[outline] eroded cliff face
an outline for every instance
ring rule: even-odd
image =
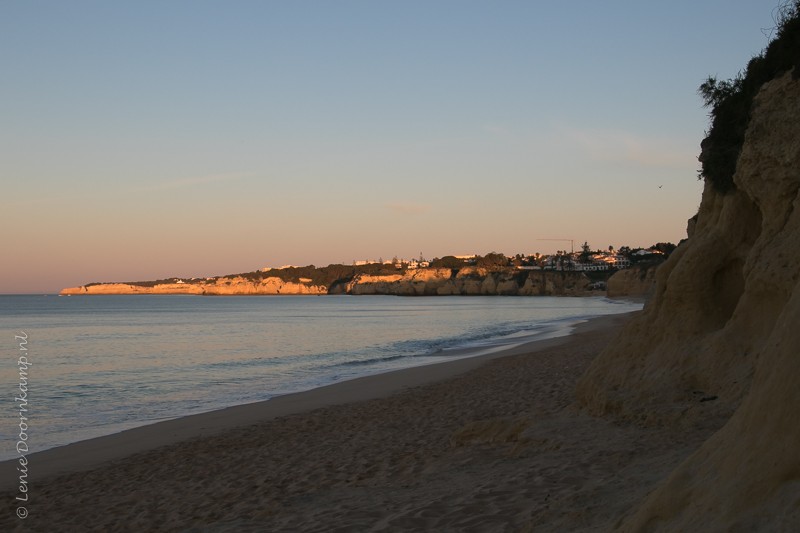
[[[655,289],[655,274],[657,269],[657,265],[650,265],[652,266],[635,267],[619,271],[613,274],[607,281],[607,296],[611,298],[633,297],[638,298],[647,298],[651,296]]]
[[[218,278],[198,283],[164,283],[151,286],[142,286],[133,284],[117,283],[99,284],[63,289],[60,294],[69,295],[92,294],[186,294],[209,295],[277,295],[281,294],[304,295],[312,295],[327,294],[327,287],[312,284],[310,280],[298,283],[284,281],[275,277],[269,277],[258,281],[254,281],[241,277],[233,278]]]
[[[728,530],[795,529],[800,523],[800,432],[797,411],[800,406],[800,145],[800,83],[787,74],[763,86],[755,102],[735,176],[736,190],[723,196],[707,185],[691,236],[657,271],[655,294],[645,308],[591,366],[577,387],[578,402],[590,411],[656,424],[701,424],[716,417],[731,418],[620,526],[625,530]]]
[[[255,281],[243,277],[223,278],[187,283],[161,283],[150,286],[121,283],[94,284],[64,289],[60,294],[69,295],[92,294],[186,294],[209,295],[312,295],[331,294],[420,296],[425,295],[540,295],[579,296],[589,294],[589,280],[580,272],[537,272],[509,270],[490,272],[481,268],[465,267],[455,274],[449,269],[419,269],[391,275],[359,275],[345,283],[334,283],[331,287],[313,284],[312,280],[302,278],[297,282],[284,281],[276,277],[270,277]]]
[[[360,275],[348,283],[334,288],[331,292],[359,295],[370,294],[382,294],[411,296],[418,295],[497,295],[520,296],[579,296],[589,294],[588,286],[590,282],[582,272],[524,271],[507,269],[493,272],[477,267],[464,267],[454,274],[451,269],[428,269],[412,270],[400,275],[374,276]]]

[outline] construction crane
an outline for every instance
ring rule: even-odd
[[[571,244],[571,253],[574,253],[574,240],[572,239],[560,239],[544,238],[542,239],[536,239],[539,241],[551,241],[570,242]]]

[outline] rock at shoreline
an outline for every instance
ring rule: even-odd
[[[656,270],[660,264],[655,264],[637,265],[631,268],[619,271],[613,274],[607,281],[607,296],[611,298],[622,297],[634,297],[649,298],[653,294],[656,284]]]

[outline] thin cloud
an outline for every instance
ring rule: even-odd
[[[696,153],[683,146],[682,148],[675,140],[645,138],[628,132],[609,130],[596,130],[563,128],[560,133],[570,142],[581,150],[590,158],[597,161],[632,163],[648,167],[673,168],[684,168],[696,164]]]
[[[386,208],[393,212],[403,214],[410,215],[423,214],[429,211],[431,207],[428,205],[423,204],[401,203],[393,203],[389,204],[386,204]]]

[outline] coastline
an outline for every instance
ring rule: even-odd
[[[629,318],[632,312],[592,318],[576,325],[568,335],[531,341],[518,345],[471,356],[454,356],[453,360],[428,364],[359,377],[265,400],[157,422],[45,450],[28,455],[30,462],[37,465],[32,474],[41,480],[58,475],[85,471],[128,456],[190,439],[208,437],[235,428],[253,424],[283,416],[297,414],[324,407],[362,401],[389,396],[403,390],[449,379],[479,367],[494,359],[539,351],[567,343],[576,335],[618,325]],[[17,459],[0,460],[0,490],[10,490],[17,485],[16,475]]]
[[[30,517],[23,521],[14,517],[13,487],[18,477],[13,462],[2,463],[2,481],[7,504],[0,518],[4,530],[47,531],[54,527],[85,530],[234,531],[411,530],[609,530],[717,428],[692,428],[685,431],[639,426],[590,416],[574,407],[575,384],[596,355],[614,338],[633,313],[603,316],[580,324],[571,335],[531,343],[500,352],[375,375],[252,404],[167,421],[30,455]]]
[[[344,295],[327,298],[197,298],[190,296],[144,296],[135,297],[65,298],[24,297],[16,303],[11,297],[0,300],[0,314],[11,318],[16,327],[35,332],[38,350],[37,381],[37,433],[30,452],[38,452],[154,423],[255,402],[366,375],[448,360],[555,334],[567,334],[577,322],[601,313],[616,313],[639,309],[640,305],[595,298],[400,298],[389,296],[354,298]],[[381,317],[390,315],[397,320],[351,319],[374,311]],[[0,462],[18,457],[11,445],[0,453]]]
[[[63,288],[59,295],[185,294],[204,295],[321,295],[332,294],[420,296],[453,295],[518,295],[522,296],[569,295],[578,296],[592,292],[589,288],[590,281],[583,271],[522,270],[508,266],[497,269],[459,264],[458,268],[430,267],[399,270],[393,266],[389,267],[370,265],[353,266],[333,265],[319,269],[312,267],[292,267],[202,279],[196,278],[188,279],[174,278],[141,282],[90,283],[85,285]]]

